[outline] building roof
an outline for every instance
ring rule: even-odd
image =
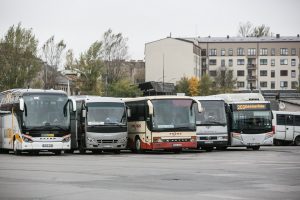
[[[249,43],[258,42],[300,42],[300,37],[298,36],[288,36],[270,37],[272,36],[266,37],[233,37],[227,36],[229,37],[200,37],[182,38],[182,39],[186,40],[193,41],[197,40],[200,43],[240,43],[245,42]]]

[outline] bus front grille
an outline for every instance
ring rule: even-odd
[[[116,143],[119,141],[117,140],[97,140],[98,143]]]

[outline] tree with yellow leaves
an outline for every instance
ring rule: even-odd
[[[198,96],[199,94],[199,79],[196,77],[191,77],[188,81],[189,85],[188,90],[189,90],[189,94],[192,96]]]

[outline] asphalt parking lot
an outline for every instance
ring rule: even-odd
[[[86,155],[74,154],[64,154],[60,156],[44,153],[37,156],[24,155],[20,156],[0,154],[0,200],[6,200],[19,199],[23,200],[32,199],[46,200],[71,199],[123,199],[130,200],[153,199],[243,199],[300,199],[300,147],[292,146],[284,146],[280,147],[263,147],[258,151],[247,150],[243,148],[232,148],[226,151],[215,151],[211,152],[199,151],[186,151],[180,154],[154,152],[143,154],[133,154],[129,152],[124,152],[118,155],[105,153],[99,155],[91,154]]]

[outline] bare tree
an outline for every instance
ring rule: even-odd
[[[238,36],[243,37],[251,36],[251,35],[253,31],[253,27],[252,23],[248,21],[249,22],[243,23],[239,22],[241,23],[239,23]]]
[[[45,43],[42,48],[42,56],[41,54],[42,59],[45,63],[44,74],[44,82],[45,88],[53,88],[56,84],[56,77],[57,77],[59,73],[58,71],[58,67],[61,62],[61,57],[63,52],[66,47],[66,45],[62,39],[59,43],[55,43],[55,39],[52,35]]]
[[[103,39],[102,58],[103,59],[105,66],[106,79],[105,77],[106,92],[108,89],[108,85],[118,81],[122,78],[123,72],[121,66],[123,62],[127,59],[128,55],[128,50],[127,41],[128,39],[123,37],[122,33],[120,33],[114,34],[110,28],[109,30],[104,33]]]
[[[270,29],[271,28],[263,24],[258,26],[254,26],[253,24],[248,21],[249,22],[244,23],[240,23],[239,26],[238,32],[238,36],[243,37],[256,37],[271,36]]]

